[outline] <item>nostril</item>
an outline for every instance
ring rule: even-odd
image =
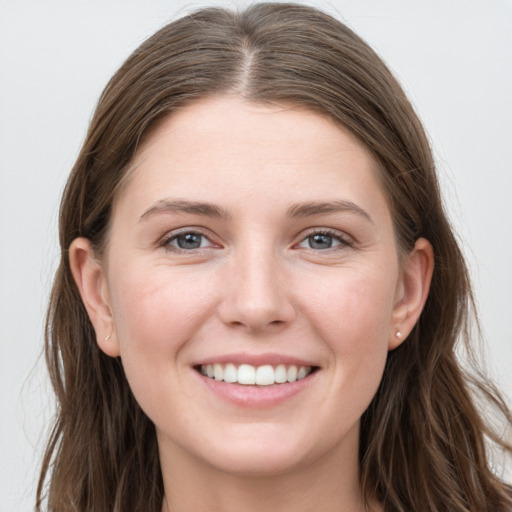
[[[295,317],[295,310],[291,302],[286,289],[267,276],[260,276],[262,270],[258,270],[257,275],[249,276],[234,283],[228,288],[219,305],[218,312],[223,323],[232,327],[243,327],[249,331],[261,331],[270,327],[274,329],[288,325]],[[257,272],[252,268],[252,273]],[[258,264],[254,266],[259,268]]]

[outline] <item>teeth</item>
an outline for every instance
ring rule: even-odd
[[[227,364],[224,369],[223,378],[224,382],[232,383],[237,382],[238,376],[237,368],[232,364]]]
[[[276,367],[274,374],[274,378],[276,383],[283,383],[287,382],[287,371],[285,365],[281,364]]]
[[[276,384],[291,383],[304,378],[311,373],[312,369],[310,366],[298,366],[294,365],[286,366],[282,364],[276,366],[266,365],[256,367],[248,364],[242,364],[238,368],[233,364],[224,364],[202,365],[200,369],[201,373],[206,376],[215,380],[246,385],[253,385],[266,386]]]
[[[297,376],[297,380],[300,380],[306,377],[308,373],[306,368],[304,367],[300,367],[298,370]]]
[[[256,368],[250,365],[246,364],[242,364],[238,369],[238,380],[237,378],[239,384],[254,385],[256,382]]]
[[[219,381],[223,380],[223,369],[221,365],[219,364],[214,364],[213,369],[214,376],[215,380]]]
[[[287,381],[289,382],[293,382],[297,380],[297,375],[298,371],[296,366],[293,365],[289,367],[287,371]]]
[[[269,365],[261,366],[256,368],[256,385],[271,385],[275,383],[274,371],[273,367]]]

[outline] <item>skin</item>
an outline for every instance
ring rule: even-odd
[[[365,146],[346,130],[317,114],[292,106],[261,106],[230,95],[196,102],[163,121],[136,154],[129,179],[115,202],[107,249],[102,260],[97,259],[87,239],[76,239],[69,251],[73,273],[95,329],[100,348],[109,356],[122,358],[128,381],[140,405],[156,425],[166,497],[162,510],[283,511],[358,511],[364,509],[358,482],[357,454],[360,417],[377,391],[388,352],[404,341],[418,319],[428,293],[433,264],[432,246],[421,238],[410,254],[398,254],[388,203],[379,181],[380,169]],[[210,358],[231,356],[295,357],[317,367],[297,394],[270,406],[234,403],[212,392],[194,366]],[[195,232],[201,248],[179,250],[179,234]],[[187,208],[183,211],[184,202],[208,203],[224,213]],[[335,209],[303,207],[337,201]],[[329,247],[313,245],[315,232]]]

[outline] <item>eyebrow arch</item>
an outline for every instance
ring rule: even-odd
[[[345,212],[353,213],[364,218],[372,223],[374,223],[369,213],[359,206],[351,201],[343,200],[333,200],[335,201],[321,202],[306,202],[293,205],[289,208],[287,213],[288,217],[296,218],[312,216],[322,214]]]
[[[184,200],[180,199],[164,199],[158,201],[145,212],[141,215],[140,220],[142,221],[158,213],[168,213],[172,212],[193,214],[227,220],[231,217],[230,213],[226,210],[220,207],[210,203]]]

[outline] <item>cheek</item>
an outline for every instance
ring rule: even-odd
[[[191,280],[162,266],[152,269],[126,267],[124,272],[112,275],[111,288],[114,292],[111,297],[112,307],[116,325],[116,330],[120,345],[120,354],[129,383],[139,403],[151,406],[150,402],[159,400],[158,394],[160,390],[170,389],[179,377],[180,361],[187,344],[209,313],[214,297],[196,280]],[[156,387],[150,392],[151,386]]]
[[[211,294],[195,280],[189,279],[178,272],[170,272],[164,267],[153,269],[128,269],[121,275],[115,276],[111,283],[115,293],[112,298],[113,310],[122,350],[130,350],[134,348],[160,351],[176,351],[189,333],[193,332],[196,325],[208,309],[208,303],[212,301]]]
[[[343,390],[351,389],[353,397],[368,405],[379,384],[387,357],[389,337],[392,327],[392,314],[397,275],[392,272],[382,272],[377,269],[367,268],[360,272],[354,269],[340,271],[338,276],[325,282],[323,289],[329,292],[317,293],[312,297],[310,313],[313,319],[312,323],[331,354],[330,360],[335,370],[332,374],[335,381],[334,386]]]
[[[338,349],[359,352],[363,346],[368,348],[383,338],[387,342],[392,315],[397,280],[396,273],[392,271],[384,272],[377,268],[351,269],[347,268],[324,278],[323,282],[318,282],[313,295],[309,289],[310,303],[310,309],[317,319],[316,323]]]

